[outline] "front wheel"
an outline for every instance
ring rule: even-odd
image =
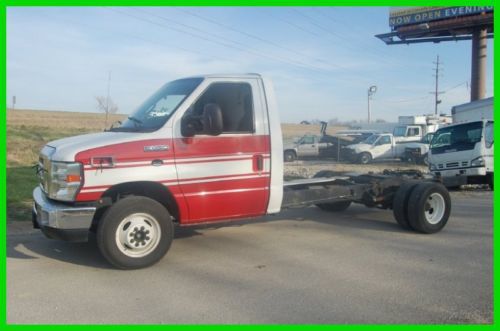
[[[408,219],[411,227],[416,231],[429,234],[439,232],[446,224],[450,215],[451,209],[451,199],[448,191],[442,184],[431,182],[423,182],[416,186],[411,193],[408,203]]]
[[[359,163],[363,164],[367,164],[371,162],[372,158],[371,154],[367,152],[364,152],[360,154],[358,158]]]
[[[284,161],[287,162],[292,162],[296,160],[296,154],[292,151],[285,151],[284,154]]]
[[[136,269],[150,266],[157,262],[167,253],[173,239],[173,226],[170,215],[163,205],[149,198],[133,196],[119,200],[108,209],[99,222],[97,232],[97,244],[103,256],[114,266],[121,269]]]

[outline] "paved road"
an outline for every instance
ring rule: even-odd
[[[145,270],[123,271],[111,269],[99,254],[94,241],[86,244],[74,244],[47,240],[38,232],[28,230],[27,224],[10,224],[8,239],[8,316],[8,323],[417,323],[492,323],[492,194],[488,192],[457,192],[452,195],[453,209],[450,221],[441,233],[433,235],[420,235],[403,231],[394,223],[390,212],[353,206],[341,214],[330,214],[315,208],[291,210],[252,222],[240,222],[233,225],[180,229],[169,253],[159,264]]]

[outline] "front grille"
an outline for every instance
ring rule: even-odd
[[[454,168],[459,166],[459,162],[449,162],[451,163],[446,163],[446,168]]]

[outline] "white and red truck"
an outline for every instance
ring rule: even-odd
[[[86,241],[90,232],[96,233],[98,246],[104,257],[116,267],[126,269],[146,267],[159,261],[168,251],[174,236],[174,227],[255,217],[277,213],[284,208],[315,205],[327,211],[344,211],[352,202],[392,210],[398,223],[405,228],[425,233],[439,232],[448,221],[451,207],[448,191],[438,182],[420,177],[415,173],[389,173],[378,175],[337,174],[331,171],[322,171],[313,178],[284,182],[282,135],[277,106],[271,82],[256,74],[240,75],[212,75],[180,79],[166,84],[148,99],[124,122],[108,131],[66,138],[50,142],[41,150],[37,167],[40,184],[34,191],[33,224],[51,238],[73,241]]]

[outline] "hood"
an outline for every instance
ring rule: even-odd
[[[405,143],[404,146],[410,148],[418,148],[424,146],[428,146],[428,144],[426,144],[418,142],[414,142],[410,143]]]
[[[54,154],[52,156],[52,160],[57,161],[65,161],[70,162],[75,160],[75,155],[79,152],[90,149],[103,146],[144,139],[144,133],[130,132],[101,132],[95,133],[69,137],[49,142],[47,145],[56,149]]]

